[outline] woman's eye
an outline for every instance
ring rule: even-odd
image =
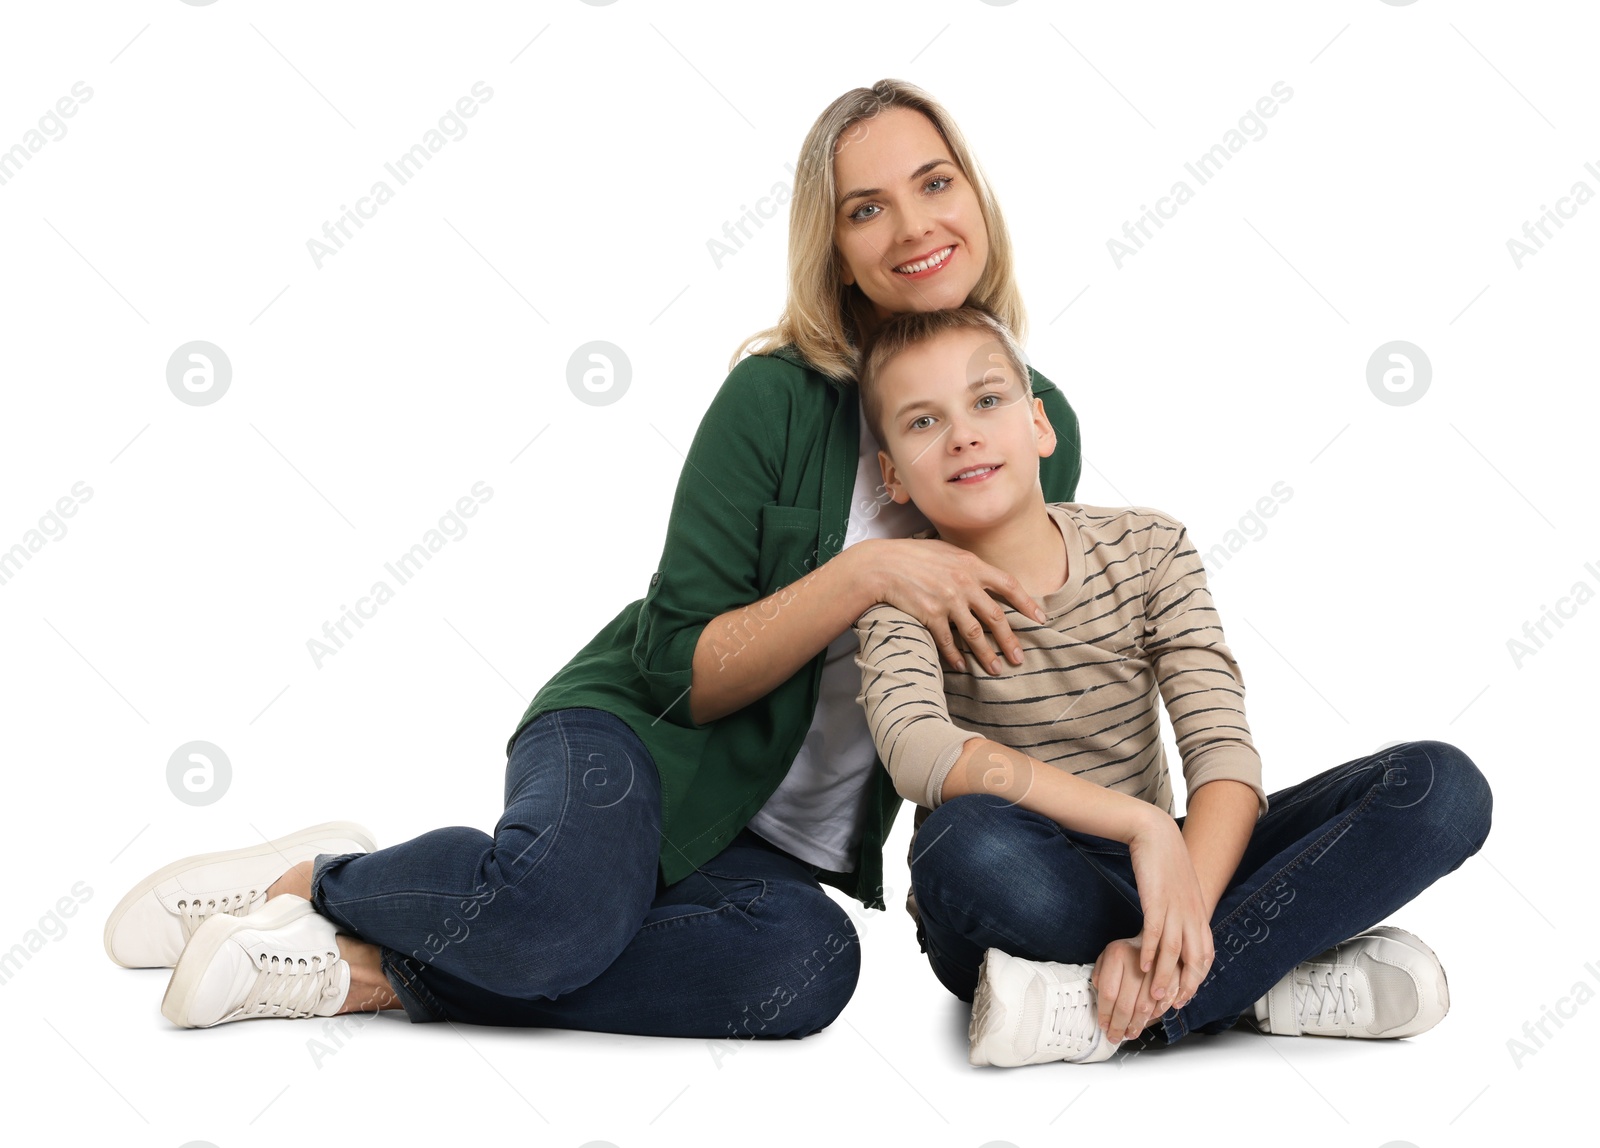
[[[911,429],[916,430],[924,429],[931,424],[932,416],[918,416],[910,425]]]
[[[948,185],[953,182],[953,177],[947,176],[932,177],[924,187],[924,191],[933,188],[936,193],[944,191]],[[881,209],[872,215],[863,215],[870,208],[878,208],[876,204],[865,204],[849,215],[849,219],[859,222],[867,219],[874,218],[876,213],[881,213]],[[934,188],[934,184],[940,184],[944,186]]]
[[[977,404],[980,409],[991,409],[1000,403],[999,396],[991,394],[982,396],[979,400]],[[986,407],[985,404],[991,404]]]

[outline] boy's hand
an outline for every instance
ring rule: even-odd
[[[968,551],[938,539],[870,539],[857,545],[874,560],[868,576],[874,583],[876,600],[893,606],[916,618],[928,631],[947,663],[959,672],[968,669],[953,635],[960,633],[980,664],[993,675],[1001,669],[997,645],[1014,665],[1022,665],[1022,649],[1006,620],[1003,605],[988,593],[992,590],[1008,601],[1027,618],[1040,622],[1045,619],[1038,605],[1012,574],[986,563]]]
[[[1099,1023],[1107,1039],[1115,1043],[1136,1035],[1147,1026],[1152,1018],[1164,1012],[1165,1006],[1154,1005],[1149,987],[1154,981],[1142,971],[1139,937],[1111,941],[1095,962],[1091,982],[1097,991]],[[1175,976],[1164,988],[1165,999],[1171,999],[1176,992],[1179,981]]]
[[[1152,806],[1153,815],[1128,843],[1135,880],[1145,920],[1138,942],[1141,972],[1147,974],[1139,1000],[1160,1011],[1187,1003],[1211,967],[1214,951],[1207,907],[1181,831],[1174,819]],[[1174,978],[1180,982],[1174,991]]]

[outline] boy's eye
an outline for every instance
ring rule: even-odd
[[[980,409],[992,409],[1000,403],[1000,397],[991,393],[983,396],[979,399],[977,404]]]
[[[931,424],[932,420],[932,416],[924,415],[914,419],[910,426],[913,430],[927,429],[925,428]]]

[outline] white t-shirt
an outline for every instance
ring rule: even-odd
[[[854,660],[860,644],[853,628],[849,627],[827,647],[817,706],[809,732],[783,781],[749,823],[750,829],[797,858],[833,872],[852,871],[863,832],[864,801],[877,753],[859,703],[861,672]],[[877,455],[879,445],[861,417],[858,465],[843,548],[867,538],[904,538],[932,526],[913,504],[894,504],[883,486]]]

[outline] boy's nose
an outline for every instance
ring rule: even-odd
[[[958,422],[952,424],[950,438],[950,449],[957,451],[970,449],[979,445],[980,437],[975,428],[968,427]]]

